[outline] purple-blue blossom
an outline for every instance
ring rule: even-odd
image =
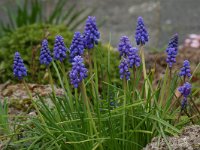
[[[191,76],[190,63],[188,60],[184,60],[183,65],[183,66],[180,71],[179,75],[182,76],[186,77],[186,76],[190,78]]]
[[[124,79],[129,80],[130,80],[130,74],[129,67],[129,63],[128,59],[124,58],[122,58],[122,59],[119,66],[120,79],[126,78]]]
[[[184,82],[184,85],[179,87],[178,90],[184,97],[189,97],[187,96],[191,93],[191,89],[192,87],[190,83],[186,82],[185,84]]]
[[[92,16],[88,16],[88,19],[87,17],[84,33],[85,43],[85,47],[86,49],[90,49],[94,48],[94,46],[96,43],[97,45],[100,38],[100,32],[98,30],[96,23],[96,18]]]
[[[176,51],[175,53],[174,48],[169,48],[167,51],[167,57],[166,61],[170,69],[171,67],[172,69],[172,66],[175,62],[176,64]]]
[[[40,63],[43,64],[45,64],[47,67],[52,61],[51,53],[48,47],[48,42],[45,38],[42,42],[42,44],[40,53],[40,57],[39,60],[40,58]]]
[[[72,42],[70,48],[70,62],[72,62],[75,56],[80,55],[80,56],[83,55],[84,51],[84,40],[83,35],[79,32],[75,32]]]
[[[58,60],[62,62],[66,57],[67,56],[66,53],[67,49],[64,43],[64,40],[62,36],[59,35],[55,37],[55,42],[54,47],[53,51],[54,49],[54,59]]]
[[[178,34],[176,34],[178,33],[174,34],[172,38],[170,40],[166,51],[168,51],[169,48],[174,48],[174,50],[177,56],[178,50]]]
[[[129,49],[128,57],[129,65],[130,68],[135,67],[133,66],[139,67],[141,62],[141,60],[138,53],[138,49],[134,47],[133,47]]]
[[[138,17],[137,22],[137,24],[135,34],[135,38],[137,45],[145,45],[145,43],[147,43],[149,39],[149,36],[146,28],[142,17]]]
[[[172,68],[172,66],[175,62],[176,64],[176,57],[178,53],[178,34],[175,34],[170,40],[168,46],[166,50],[167,56],[167,57],[166,61],[170,68]]]
[[[126,36],[122,36],[120,39],[118,46],[118,51],[120,52],[120,56],[127,56],[131,47],[132,47],[131,43],[128,37]]]
[[[71,83],[74,87],[75,88],[77,88],[84,78],[85,79],[87,77],[87,73],[88,71],[85,66],[83,62],[83,58],[80,56],[75,56],[75,58],[73,60],[72,64],[72,68],[69,74],[70,79]]]
[[[21,78],[22,80],[24,76],[27,76],[27,70],[24,64],[19,52],[15,52],[14,59],[13,68],[13,72],[14,76],[21,80]]]

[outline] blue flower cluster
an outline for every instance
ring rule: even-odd
[[[64,43],[64,40],[62,36],[58,35],[58,37],[57,35],[55,39],[54,50],[54,59],[58,60],[62,62],[66,57],[66,53],[67,49]]]
[[[167,57],[166,61],[169,66],[169,68],[172,68],[172,66],[175,62],[176,64],[176,53],[173,48],[168,48],[167,51]]]
[[[79,83],[83,82],[81,81],[87,77],[87,73],[88,71],[85,67],[84,63],[83,62],[83,58],[80,56],[75,56],[75,58],[73,60],[72,64],[72,68],[69,75],[71,83],[72,85],[73,83],[74,88],[77,88],[79,84]]]
[[[175,34],[170,40],[168,46],[166,50],[167,56],[167,57],[166,61],[169,66],[169,68],[172,68],[172,66],[175,62],[176,64],[176,57],[178,53],[178,34]]]
[[[138,54],[138,49],[134,47],[132,47],[131,43],[128,37],[126,36],[122,36],[120,39],[120,41],[118,45],[118,50],[120,54],[120,55],[122,58],[121,62],[119,66],[120,70],[120,77],[122,80],[125,76],[128,81],[130,79],[130,75],[129,68],[133,68],[135,65],[136,67],[140,66],[140,62],[141,62],[140,58]]]
[[[189,82],[185,82],[187,83],[184,83],[184,85],[179,87],[178,90],[184,97],[188,97],[188,96],[191,92],[191,88],[192,88],[191,84]]]
[[[168,46],[168,48],[173,48],[176,53],[177,56],[178,50],[178,34],[177,33],[174,35],[173,36],[170,40]]]
[[[84,43],[84,39],[81,33],[79,32],[75,32],[72,42],[70,48],[70,62],[72,62],[75,56],[80,55],[80,56],[83,55],[84,51],[84,45],[85,47]]]
[[[45,64],[47,67],[52,61],[52,59],[50,51],[48,47],[48,42],[45,38],[42,42],[42,45],[40,53],[40,57],[39,60],[40,58],[40,63],[43,64]]]
[[[182,110],[186,107],[187,103],[187,98],[191,92],[191,89],[192,87],[190,83],[186,82],[184,85],[179,87],[178,90],[183,96],[184,98],[181,104],[181,108]]]
[[[126,36],[122,36],[120,39],[120,41],[118,45],[118,51],[120,52],[120,56],[127,56],[131,47],[132,47],[131,43],[128,37]]]
[[[14,57],[13,72],[14,76],[18,78],[19,80],[23,79],[24,76],[27,76],[27,71],[26,67],[25,67],[22,59],[19,52],[16,52],[14,56]]]
[[[145,45],[146,42],[148,42],[149,38],[147,30],[144,24],[143,18],[142,17],[138,17],[137,21],[137,25],[135,33],[135,37],[137,45]]]
[[[130,49],[129,48],[128,58],[129,62],[129,66],[130,68],[134,67],[134,65],[137,67],[139,67],[141,62],[141,60],[138,54],[138,49],[133,47]]]
[[[85,43],[85,47],[86,49],[90,49],[94,48],[94,45],[97,44],[98,44],[98,40],[100,39],[100,32],[98,30],[96,23],[96,18],[91,16],[87,16],[89,17],[87,18],[84,32]]]
[[[190,63],[188,60],[184,60],[183,65],[183,66],[180,71],[179,75],[182,76],[186,77],[186,75],[189,79],[191,76]]]
[[[120,63],[119,67],[120,71],[119,70],[120,75],[120,79],[126,78],[124,79],[129,80],[130,80],[129,64],[129,63],[128,59],[124,58],[123,58]]]

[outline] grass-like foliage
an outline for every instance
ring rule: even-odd
[[[143,78],[143,67],[142,65],[131,73],[131,79],[127,81],[123,80],[117,84],[110,79],[110,75],[114,73],[110,67],[110,51],[108,46],[107,62],[96,62],[96,55],[100,56],[101,50],[96,47],[90,52],[92,67],[89,77],[79,85],[79,88],[72,88],[69,84],[68,73],[65,72],[66,68],[62,63],[54,61],[50,68],[51,72],[55,72],[59,80],[57,84],[64,89],[64,97],[57,97],[54,92],[50,96],[50,101],[38,96],[38,100],[33,102],[38,115],[35,117],[30,118],[26,121],[22,122],[18,131],[20,138],[12,143],[15,148],[22,149],[86,149],[84,150],[93,149],[142,149],[154,136],[163,137],[167,143],[166,135],[176,135],[181,127],[189,122],[193,115],[188,111],[188,117],[185,115],[177,121],[180,110],[179,104],[175,92],[181,81],[176,72],[170,80],[169,75],[169,68],[166,69],[164,77],[160,79],[158,84],[154,85],[154,72],[149,72],[146,79]],[[53,80],[51,77],[49,82],[53,85]],[[114,71],[119,72],[118,68]]]
[[[199,99],[194,96],[199,92],[199,88],[194,87],[192,92],[190,81],[198,69],[199,64],[193,73],[191,71],[189,61],[186,61],[180,71],[176,70],[171,66],[175,63],[176,56],[178,53],[178,36],[176,35],[168,45],[167,54],[167,61],[168,65],[162,78],[157,80],[155,73],[155,67],[148,71],[145,66],[145,57],[144,53],[145,43],[148,42],[148,34],[141,17],[139,17],[136,34],[136,38],[139,49],[132,47],[129,39],[125,36],[120,39],[120,43],[118,49],[120,52],[120,57],[112,54],[111,46],[104,47],[99,43],[100,34],[96,25],[96,21],[95,17],[88,17],[83,35],[75,34],[68,52],[62,36],[56,36],[55,40],[53,58],[51,54],[52,47],[48,47],[47,38],[43,42],[40,55],[40,61],[48,72],[48,80],[51,85],[52,92],[47,98],[39,96],[33,98],[25,79],[28,74],[22,58],[19,52],[15,53],[14,59],[13,72],[15,77],[23,82],[32,103],[31,107],[36,112],[36,116],[28,117],[22,116],[14,122],[15,128],[10,127],[8,123],[8,114],[6,100],[4,105],[0,105],[0,111],[3,115],[0,118],[0,127],[6,135],[5,148],[22,149],[72,150],[73,149],[93,150],[97,149],[120,150],[138,150],[143,148],[154,137],[163,138],[170,149],[170,145],[167,140],[167,135],[177,135],[182,127],[187,124],[194,123],[199,123],[199,111],[195,103]],[[54,84],[64,90],[63,96],[57,96],[54,88]],[[70,63],[67,57],[68,53],[74,54],[70,56]]]

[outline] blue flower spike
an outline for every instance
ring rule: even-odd
[[[136,30],[135,32],[135,36],[136,44],[139,45],[145,45],[149,40],[149,36],[146,28],[142,17],[138,17],[137,22]]]
[[[40,53],[40,57],[39,60],[40,58],[40,63],[45,65],[48,66],[52,61],[51,53],[48,47],[48,42],[45,38],[42,42],[42,45]]]
[[[184,85],[179,87],[178,90],[184,97],[188,97],[191,92],[191,89],[192,87],[190,83],[186,82],[185,84],[184,82]]]
[[[124,79],[125,77],[126,80],[130,80],[130,74],[129,67],[129,63],[128,59],[124,58],[122,58],[122,59],[119,66],[120,72],[119,70],[120,75],[120,79]]]
[[[13,72],[14,76],[18,78],[20,80],[24,79],[22,78],[26,76],[27,76],[27,70],[24,64],[19,52],[15,52],[14,59],[13,68]]]
[[[122,36],[120,39],[118,46],[118,50],[120,54],[120,56],[124,56],[124,57],[128,55],[129,51],[132,46],[130,41],[128,37],[126,36]]]
[[[183,65],[183,66],[180,71],[179,76],[183,76],[185,79],[186,75],[189,79],[191,76],[190,62],[188,60],[184,60]]]
[[[69,75],[71,83],[74,87],[74,88],[78,88],[79,85],[82,81],[84,79],[87,77],[87,73],[88,71],[85,66],[83,62],[83,58],[80,56],[75,56],[75,58],[73,60],[72,64],[72,68]]]
[[[64,43],[64,38],[62,36],[58,35],[58,37],[57,35],[55,39],[54,50],[53,48],[54,52],[54,58],[55,60],[59,60],[61,62],[65,59],[67,55],[66,56],[67,49]]]
[[[88,16],[88,18],[87,18],[84,32],[85,44],[85,48],[90,50],[90,49],[94,48],[95,43],[97,45],[100,38],[100,32],[98,30],[96,23],[96,18],[92,16]]]
[[[70,48],[70,62],[72,62],[75,56],[80,55],[80,56],[83,55],[84,51],[84,45],[85,47],[84,43],[84,39],[83,35],[79,32],[75,32],[72,42]]]
[[[166,50],[167,56],[167,57],[166,61],[170,69],[171,69],[174,63],[176,63],[176,57],[178,53],[178,34],[175,34],[170,40],[168,46]]]
[[[177,56],[178,52],[178,34],[177,33],[173,35],[169,42],[168,47],[169,48],[174,48],[174,49],[175,52]]]
[[[187,82],[185,83],[184,84],[184,85],[179,87],[178,90],[183,96],[184,98],[181,104],[181,110],[182,110],[186,107],[187,103],[187,97],[190,95],[192,86],[191,85],[191,84]]]
[[[129,67],[132,68],[135,66],[135,67],[139,67],[141,62],[141,60],[138,53],[138,49],[134,47],[133,47],[129,50],[128,57],[129,63]]]

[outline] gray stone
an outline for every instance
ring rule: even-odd
[[[167,141],[168,141],[170,146],[172,150],[199,150],[200,148],[200,126],[198,125],[191,125],[193,126],[189,126],[183,129],[182,133],[179,136],[175,137],[167,137]],[[160,140],[156,137],[157,138],[153,138],[151,143],[150,143],[142,150],[167,150],[169,149],[166,143],[162,137]]]

